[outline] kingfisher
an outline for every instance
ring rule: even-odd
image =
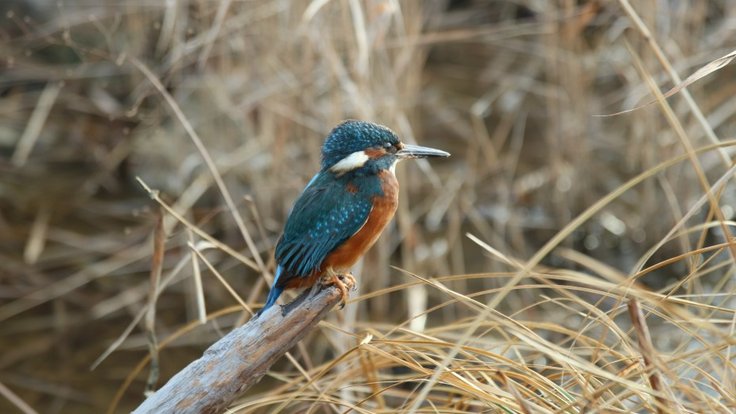
[[[449,153],[436,149],[403,143],[393,131],[384,126],[364,121],[348,120],[339,124],[330,132],[323,145],[321,153],[321,169],[309,182],[295,202],[275,249],[276,268],[274,281],[264,306],[258,316],[273,305],[285,289],[312,287],[319,281],[326,286],[335,285],[341,292],[341,306],[344,306],[348,293],[344,280],[355,281],[349,270],[376,241],[383,230],[393,217],[398,205],[399,184],[395,175],[395,167],[400,160],[433,157],[449,157]]]

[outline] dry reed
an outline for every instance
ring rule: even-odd
[[[356,270],[361,285],[344,311],[336,311],[232,408],[234,412],[417,413],[624,413],[628,412],[719,413],[736,412],[736,300],[733,169],[736,82],[732,65],[734,9],[729,2],[529,1],[312,0],[123,2],[49,2],[10,0],[0,8],[0,412],[126,412],[143,400],[153,353],[163,381],[234,326],[241,325],[264,298],[273,266],[272,249],[292,201],[317,168],[320,143],[330,128],[345,117],[368,119],[393,127],[402,137],[454,153],[447,161],[401,166],[402,195],[396,221]]]

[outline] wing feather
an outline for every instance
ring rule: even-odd
[[[297,200],[284,228],[284,232],[277,245],[275,255],[277,263],[285,270],[278,284],[284,286],[291,278],[308,276],[318,269],[327,256],[343,242],[359,231],[368,219],[372,206],[372,192],[345,192],[345,183],[338,180],[315,177]]]

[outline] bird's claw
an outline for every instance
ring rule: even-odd
[[[340,274],[330,271],[322,277],[321,282],[323,286],[334,286],[338,288],[340,292],[339,310],[343,309],[349,296],[349,289],[352,289],[356,285],[356,281],[353,275],[349,273]]]

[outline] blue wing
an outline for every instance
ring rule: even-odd
[[[265,304],[258,314],[260,315],[274,304],[287,285],[288,281],[298,277],[306,277],[316,270],[320,270],[322,263],[329,254],[342,243],[360,230],[367,220],[371,210],[373,196],[382,194],[380,180],[376,177],[358,177],[360,191],[352,192],[347,191],[348,176],[337,178],[327,173],[319,173],[313,177],[296,202],[288,218],[282,235],[276,247],[275,256],[277,264],[274,281]]]
[[[284,269],[280,266],[277,266],[275,274],[274,283],[270,290],[266,301],[264,305],[261,309],[257,314],[259,316],[274,304],[283,291],[284,287],[278,285],[278,282]]]
[[[346,190],[346,181],[320,175],[313,179],[296,202],[287,220],[283,234],[276,248],[275,256],[277,262],[289,277],[278,281],[280,286],[293,277],[304,277],[319,269],[327,255],[361,228],[367,220],[372,207],[372,198],[375,194],[375,185],[363,186],[363,191],[350,192]],[[381,183],[377,183],[379,191]]]

